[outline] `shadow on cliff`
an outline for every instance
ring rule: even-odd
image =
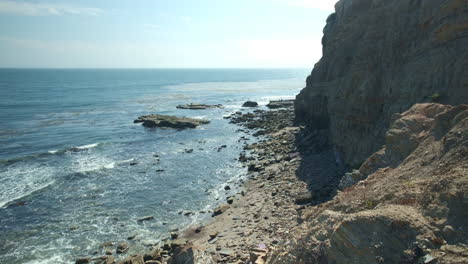
[[[345,168],[339,162],[333,150],[332,146],[329,142],[329,129],[323,129],[319,130],[306,128],[295,135],[295,145],[301,159],[301,163],[296,171],[296,176],[307,184],[308,189],[312,195],[314,203],[322,203],[331,200],[336,195],[339,183],[341,178],[345,172]]]

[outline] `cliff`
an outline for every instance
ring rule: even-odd
[[[464,0],[341,0],[335,6],[336,12],[327,19],[323,40],[323,56],[307,79],[306,86],[296,98],[295,107],[296,120],[306,124],[310,140],[305,144],[298,140],[298,148],[331,148],[335,153],[337,164],[356,169],[344,176],[340,182],[341,191],[334,192],[330,201],[307,207],[299,221],[300,225],[268,256],[267,263],[281,264],[292,263],[363,263],[468,263],[468,227],[467,223],[468,199],[468,70],[468,2]],[[314,185],[320,185],[320,181],[313,181],[310,188],[314,191]],[[303,160],[301,167],[313,166]],[[327,178],[316,173],[315,178]]]
[[[306,123],[311,130],[327,130],[328,140],[333,145],[338,156],[349,167],[357,168],[366,158],[384,144],[385,133],[392,119],[392,114],[404,112],[415,103],[426,102],[437,102],[454,105],[468,102],[468,5],[466,0],[341,0],[335,6],[336,12],[328,17],[322,42],[323,46],[323,56],[307,79],[307,85],[296,98],[295,110],[298,121]]]
[[[337,194],[332,201],[315,206],[309,207],[302,218],[303,224],[291,232],[292,235],[269,256],[268,263],[282,264],[291,263],[325,263],[329,264],[350,263],[360,264],[383,263],[468,263],[468,224],[467,220],[468,214],[468,105],[452,106],[437,104],[417,104],[400,115],[386,135],[386,143],[381,149],[366,160],[363,166],[373,172],[367,178]]]

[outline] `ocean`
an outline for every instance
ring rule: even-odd
[[[222,117],[237,111],[249,111],[240,107],[245,100],[258,101],[262,110],[270,99],[291,99],[303,88],[309,69],[0,69],[0,263],[73,263],[77,257],[92,255],[104,241],[119,242],[135,235],[130,253],[140,251],[166,237],[171,229],[181,229],[193,223],[209,218],[207,212],[237,190],[224,191],[225,184],[233,185],[245,176],[246,171],[237,160],[243,146],[237,140],[242,136],[248,136],[252,143],[255,139],[238,131],[238,127]],[[211,123],[191,130],[149,129],[132,122],[139,116],[154,113],[210,119]],[[185,110],[175,108],[179,104],[193,103],[222,104],[224,108],[201,110]],[[141,222],[137,220],[146,216],[154,216],[153,220]],[[186,149],[193,149],[193,153],[186,153]],[[228,147],[218,150],[223,144]]]

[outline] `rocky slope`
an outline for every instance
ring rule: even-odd
[[[327,130],[327,139],[331,141],[340,160],[350,167],[357,168],[364,160],[384,143],[384,135],[391,121],[392,114],[405,111],[415,103],[434,101],[454,105],[468,102],[468,4],[465,0],[342,0],[335,5],[336,12],[328,18],[323,37],[323,56],[307,79],[307,86],[297,97],[295,108],[297,118],[316,130]]]
[[[353,173],[362,177],[358,183],[338,193],[332,201],[308,208],[303,218],[304,224],[293,232],[293,235],[270,256],[269,263],[402,263],[468,263],[468,163],[468,104],[455,107],[437,104],[418,104],[400,115],[386,134],[386,145],[380,150],[369,157],[361,167],[362,171],[371,173],[366,179],[360,171]]]

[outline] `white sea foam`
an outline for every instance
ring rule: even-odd
[[[46,187],[54,183],[54,176],[56,172],[55,168],[44,166],[37,164],[32,164],[18,163],[0,172],[0,208],[13,201],[20,199]]]
[[[135,161],[135,159],[131,158],[133,159],[121,160],[123,161],[118,161],[117,164],[123,164],[130,163]]]
[[[27,264],[52,264],[63,263],[67,263],[67,262],[64,258],[64,256],[60,256],[56,255],[46,259],[36,260],[32,260],[28,262],[24,263]]]
[[[72,155],[72,162],[71,169],[75,172],[81,172],[79,173],[95,171],[103,169],[111,169],[115,167],[115,161],[108,158],[104,156],[96,154],[82,153],[75,153],[78,155]]]
[[[50,154],[54,154],[58,153],[58,150],[51,150],[47,152]]]
[[[114,168],[116,163],[115,162],[111,162],[113,163],[110,163],[106,165],[104,165],[105,170],[106,169],[110,169]]]
[[[91,149],[96,147],[99,146],[99,143],[93,143],[95,144],[90,144],[81,146],[75,147],[72,149],[82,150]]]

